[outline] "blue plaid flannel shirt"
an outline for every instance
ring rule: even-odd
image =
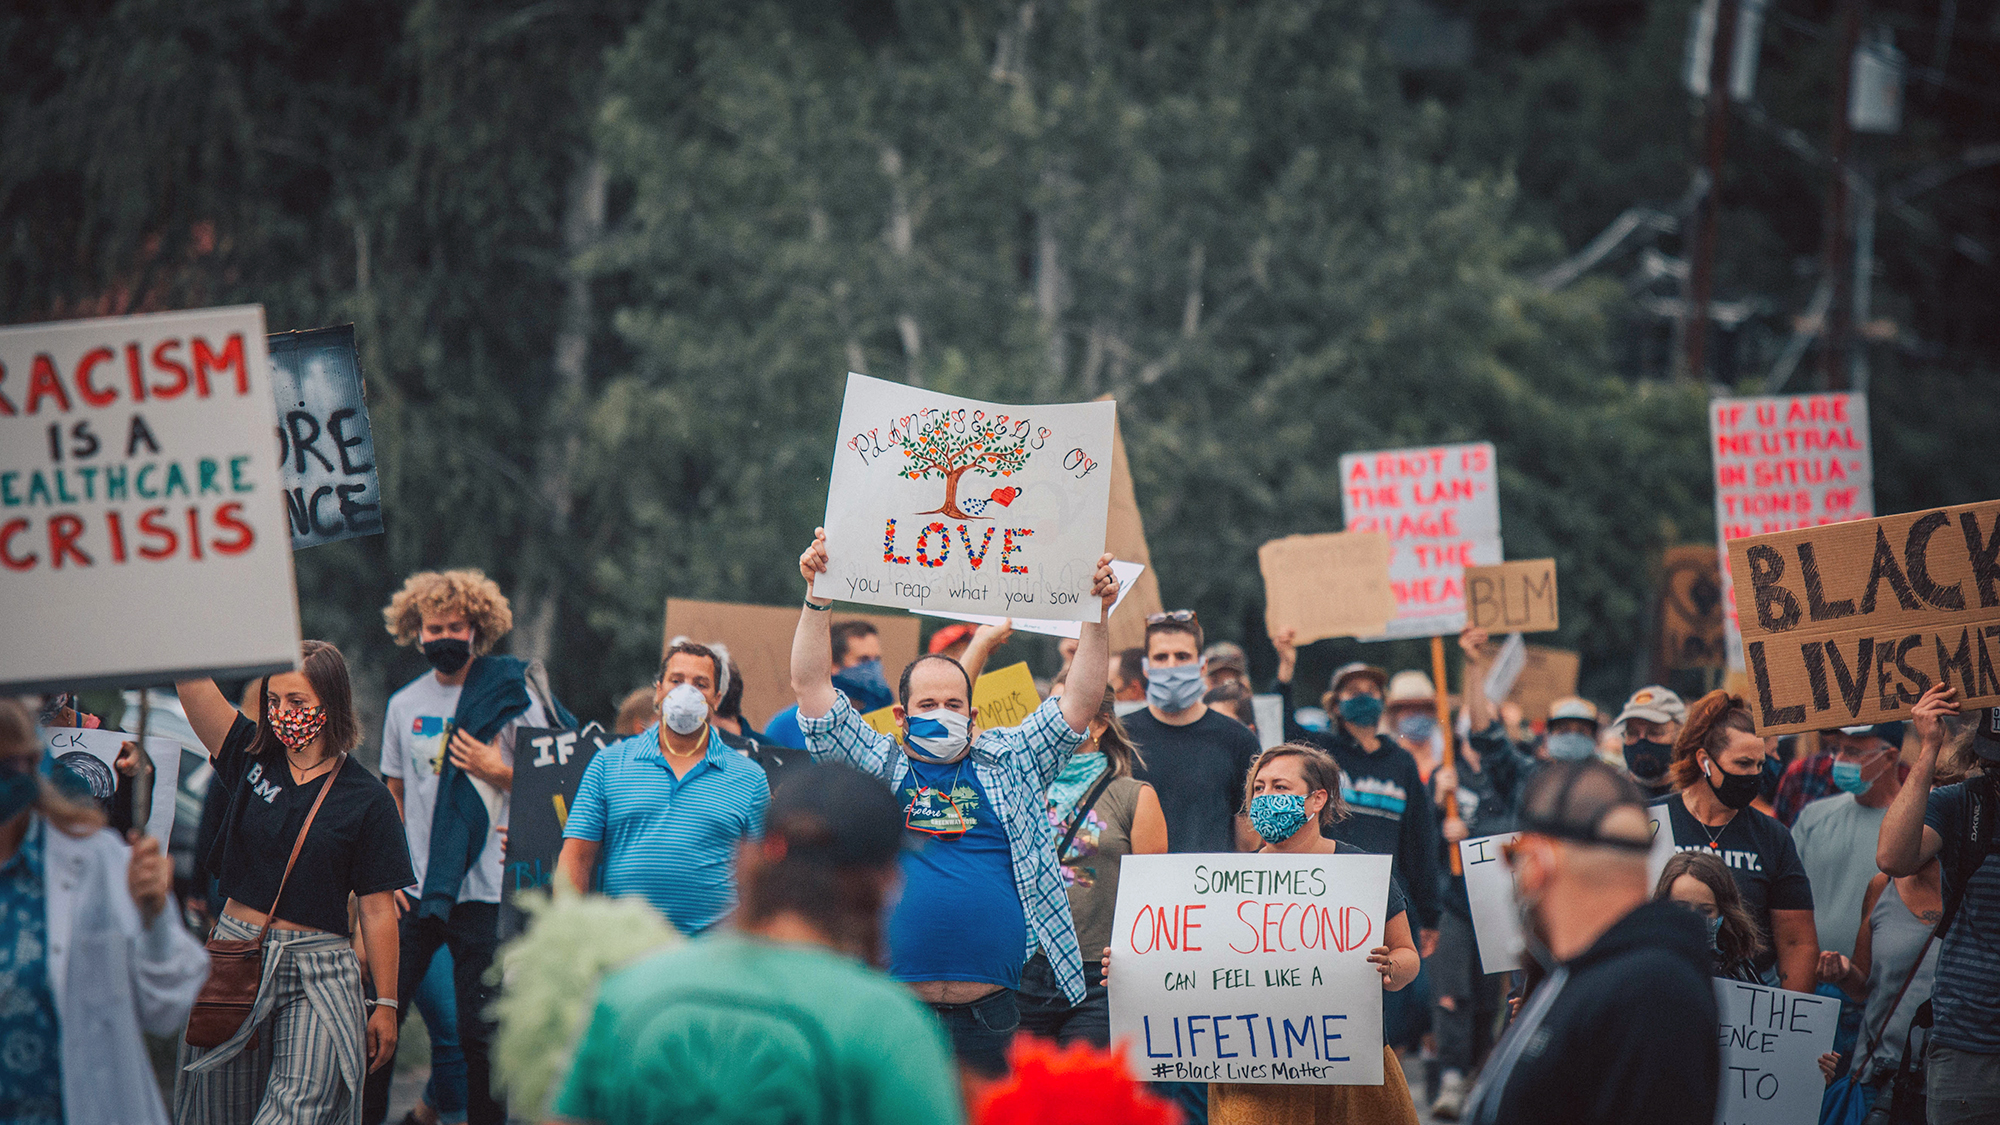
[[[1073,1004],[1083,1002],[1085,982],[1068,896],[1056,862],[1052,830],[1044,802],[1048,786],[1087,733],[1073,730],[1061,712],[1060,699],[1048,699],[1017,727],[980,732],[969,753],[978,781],[1000,814],[1008,836],[1015,884],[1029,925],[1023,963],[1040,947],[1046,952],[1058,984]],[[872,729],[840,692],[827,715],[811,719],[801,714],[798,721],[814,760],[839,760],[879,778],[898,790],[910,767],[897,741]]]

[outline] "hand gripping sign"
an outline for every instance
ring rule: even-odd
[[[825,517],[830,568],[814,584],[818,596],[918,610],[1079,621],[1098,621],[1101,607],[1089,592],[1098,556],[1104,551],[1115,404],[1107,402],[1019,407],[982,402],[849,374]]]
[[[1366,959],[1370,948],[1384,944],[1391,856],[1215,854],[1131,855],[1123,859],[1113,926],[1110,992],[1112,1034],[1142,1079],[1269,1084],[1378,1085],[1383,1082],[1382,977]]]

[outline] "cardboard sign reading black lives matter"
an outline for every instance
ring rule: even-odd
[[[511,796],[503,886],[510,898],[520,892],[546,887],[553,878],[569,808],[591,759],[605,746],[618,741],[594,721],[578,731],[522,727],[515,732],[514,780]]]
[[[381,495],[352,324],[306,331],[272,334],[268,341],[278,422],[279,457],[294,550],[382,532]]]
[[[1759,734],[1780,734],[1904,718],[1933,682],[1954,686],[1968,706],[2000,703],[2000,519],[2000,500],[1729,540],[1729,554]]]

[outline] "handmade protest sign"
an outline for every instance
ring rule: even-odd
[[[138,741],[137,736],[116,730],[63,727],[42,728],[43,741],[53,756],[88,785],[92,795],[104,808],[114,827],[138,826],[164,846],[170,841],[175,817],[177,785],[181,761],[181,743],[170,737],[148,736],[144,743],[152,774],[149,785],[136,784],[137,778],[118,771],[116,761],[123,743]],[[132,808],[135,794],[150,790],[150,805],[144,810]]]
[[[1823,525],[1873,515],[1872,468],[1866,395],[1857,392],[1801,395],[1712,399],[1709,414],[1715,478],[1715,509],[1722,554],[1726,657],[1730,670],[1745,668],[1740,627],[1741,606],[1733,599],[1734,582],[1727,542],[1736,538]]]
[[[683,634],[700,643],[723,641],[744,679],[743,714],[761,728],[773,715],[796,702],[790,688],[790,654],[801,611],[797,606],[768,606],[671,598],[667,599],[662,652],[672,637]],[[874,625],[882,647],[884,675],[892,686],[919,651],[920,621],[907,615],[857,614],[834,610],[833,623],[862,619]]]
[[[272,334],[268,339],[274,395],[279,416],[279,451],[292,544],[295,550],[349,538],[382,533],[381,495],[352,324],[319,329]]]
[[[1391,542],[1385,532],[1347,532],[1288,536],[1267,542],[1259,548],[1258,557],[1266,594],[1266,628],[1272,636],[1285,629],[1295,630],[1298,645],[1338,636],[1372,637],[1380,634],[1397,612],[1397,599],[1390,583]]]
[[[1163,609],[1156,572],[1153,567],[1120,424],[1114,416],[1112,435],[1113,449],[1105,547],[1116,559],[1129,560],[1146,567],[1131,584],[1129,604],[1123,596],[1108,619],[1112,652],[1145,645],[1145,618]],[[1096,401],[1111,402],[1107,394]]]
[[[985,403],[850,373],[830,480],[825,520],[829,566],[813,586],[818,596],[911,609],[1098,621],[1102,608],[1090,592],[1097,559],[1104,551],[1115,404],[1108,402],[1028,406]]]
[[[296,667],[300,638],[292,562],[278,475],[268,451],[275,420],[260,307],[243,307],[0,328],[0,637],[0,690],[15,693],[163,683],[197,676],[248,677]]]
[[[1524,645],[1522,669],[1508,698],[1522,708],[1524,719],[1531,722],[1545,720],[1554,701],[1575,694],[1580,667],[1580,655],[1573,651],[1530,645]]]
[[[1453,635],[1465,629],[1464,567],[1502,562],[1496,455],[1492,444],[1486,442],[1345,454],[1340,459],[1345,530],[1387,533],[1392,543],[1390,577],[1398,612],[1379,639]]]
[[[582,777],[596,753],[616,740],[594,721],[578,731],[524,727],[516,730],[514,778],[508,817],[508,833],[503,884],[510,899],[521,892],[546,887],[553,877],[567,815]]]
[[[1816,1064],[1819,1056],[1832,1050],[1840,1006],[1838,999],[1716,978],[1713,982],[1719,1011],[1718,1038],[1722,1054],[1722,1078],[1714,1125],[1811,1125],[1818,1121],[1826,1083]]]
[[[1468,627],[1518,633],[1554,631],[1559,625],[1556,567],[1553,558],[1507,562],[1492,566],[1468,567],[1465,574]]]
[[[1705,545],[1687,545],[1670,548],[1663,555],[1660,603],[1660,664],[1664,669],[1726,668],[1727,654],[1723,620],[1720,554],[1716,547]]]
[[[2000,702],[2000,677],[1995,665],[2000,639],[2000,500],[1734,539],[1729,548],[1751,685],[1753,712],[1759,734],[1779,734],[1907,718],[1919,697],[1935,682],[1956,687],[1969,707]]]
[[[1382,977],[1366,959],[1369,949],[1384,944],[1391,857],[1362,855],[1184,854],[1127,856],[1122,863],[1112,931],[1110,984],[1112,1041],[1125,1041],[1137,1076],[1148,1080],[1285,1084],[1374,1085],[1383,1081]]]
[[[1513,971],[1521,967],[1525,947],[1514,896],[1511,872],[1502,856],[1502,847],[1517,837],[1517,832],[1461,840],[1458,845],[1473,925],[1483,972],[1489,974]]]
[[[1018,631],[1073,639],[1080,638],[1082,622],[1071,620],[1027,618],[1012,618],[1012,628]],[[1120,589],[1110,612],[1114,616],[1135,588],[1145,569],[1142,564],[1113,559],[1112,566],[1114,574],[1120,581]],[[926,616],[985,625],[998,625],[1011,619],[1004,616],[957,613],[923,610],[918,612]]]
[[[1256,694],[1251,697],[1253,718],[1261,749],[1268,750],[1284,742],[1283,724],[1285,697],[1278,694]]]
[[[1491,664],[1483,685],[1487,700],[1506,700],[1510,698],[1516,684],[1525,670],[1527,661],[1526,645],[1521,633],[1511,633],[1498,647],[1491,659]],[[1464,719],[1469,723],[1469,714]]]
[[[977,713],[976,724],[982,730],[1012,727],[1025,720],[1042,701],[1027,662],[1022,662],[979,675],[973,686],[972,705]],[[895,720],[892,707],[884,707],[861,716],[872,728],[893,738],[900,739],[902,732]]]

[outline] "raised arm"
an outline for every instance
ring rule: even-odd
[[[189,724],[206,748],[212,762],[218,755],[239,713],[223,694],[212,679],[202,678],[178,682],[176,690]]]
[[[1884,873],[1896,878],[1913,875],[1939,851],[1942,842],[1937,832],[1923,823],[1944,734],[1942,716],[1959,713],[1955,688],[1939,684],[1928,689],[1912,710],[1921,743],[1918,757],[1883,820],[1878,833],[1877,866]]]
[[[1100,615],[1097,621],[1082,624],[1077,654],[1073,662],[1062,700],[1063,715],[1073,731],[1086,731],[1100,709],[1108,677],[1109,637],[1105,621],[1116,600],[1120,584],[1111,567],[1113,555],[1108,552],[1101,555],[1093,578],[1092,592],[1100,598]]]
[[[823,527],[816,529],[813,543],[800,555],[799,568],[807,583],[805,603],[795,635],[790,666],[792,687],[802,718],[817,718],[825,715],[834,708],[836,691],[832,683],[832,663],[830,624],[832,599],[816,597],[813,589],[815,577],[827,569],[826,533]]]
[[[1484,683],[1490,664],[1484,647],[1488,640],[1487,630],[1470,627],[1459,635],[1458,642],[1465,657],[1462,684],[1466,713],[1471,731],[1476,733],[1485,731],[1495,717],[1490,703],[1485,694]]]
[[[1012,620],[1010,616],[999,625],[982,625],[977,628],[960,661],[970,682],[976,682],[985,670],[985,666],[993,651],[1010,640],[1013,630]]]

